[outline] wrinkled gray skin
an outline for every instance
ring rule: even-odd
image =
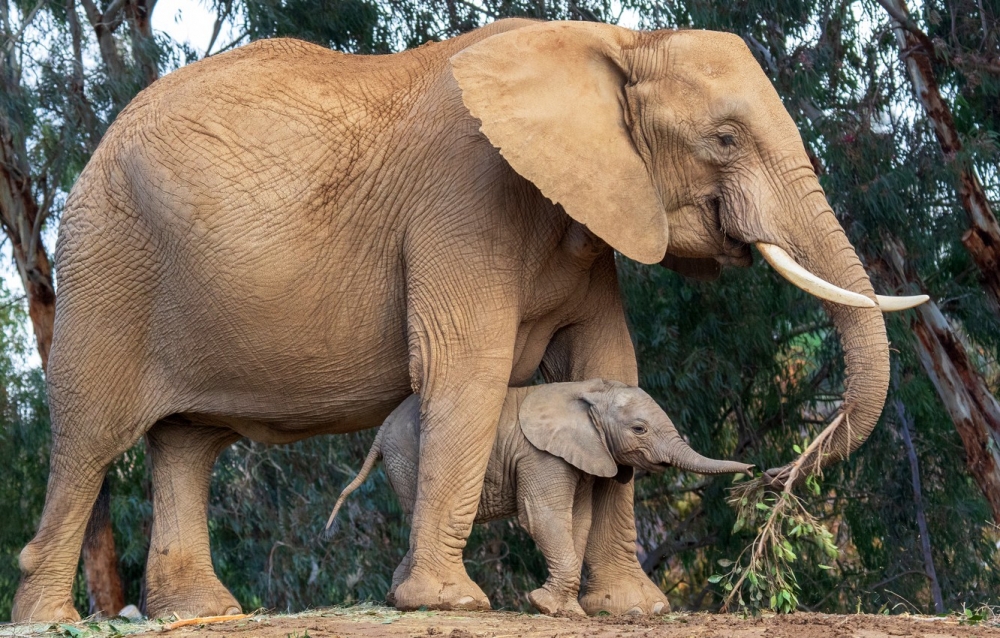
[[[208,485],[216,455],[240,436],[275,444],[378,426],[410,393],[421,396],[420,470],[410,541],[413,568],[396,590],[397,608],[487,609],[490,601],[463,568],[462,554],[477,508],[506,388],[526,384],[540,370],[548,382],[606,378],[637,386],[636,360],[620,297],[614,254],[684,270],[703,262],[748,265],[753,243],[777,246],[821,279],[868,299],[873,308],[825,305],[842,339],[847,368],[843,414],[823,462],[841,459],[867,437],[881,413],[888,384],[888,342],[871,283],[823,194],[792,118],[745,44],[735,35],[700,31],[637,32],[600,23],[506,20],[443,42],[388,56],[351,56],[293,40],[260,41],[192,64],[157,80],[118,115],[65,203],[56,254],[59,290],[47,381],[53,435],[48,489],[38,531],[19,556],[22,579],[13,602],[13,620],[76,620],[72,588],[88,518],[109,464],[145,436],[152,466],[153,518],[146,571],[148,614],[212,615],[239,612],[239,604],[213,572],[207,526]],[[579,602],[588,613],[652,613],[667,600],[636,560],[632,483],[597,477],[593,491],[594,527],[585,551],[589,577]]]
[[[530,602],[540,612],[551,615],[586,615],[578,601],[581,570],[591,524],[594,477],[630,480],[633,468],[657,473],[671,466],[703,474],[748,473],[752,465],[705,458],[689,447],[657,403],[641,389],[599,379],[509,389],[502,411],[475,520],[480,523],[517,516],[519,523],[529,532],[545,558],[550,575],[543,586],[527,594]],[[385,420],[357,477],[342,492],[327,523],[330,527],[346,498],[363,483],[379,459],[383,460],[387,477],[407,516],[412,516],[417,495],[420,437],[420,397],[412,394]],[[411,558],[409,551],[395,572],[387,601],[394,602],[394,591],[409,573]]]

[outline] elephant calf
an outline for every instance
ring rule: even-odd
[[[736,462],[707,459],[689,447],[654,400],[639,388],[598,379],[509,389],[502,411],[475,520],[479,523],[517,515],[519,523],[528,531],[545,557],[550,575],[544,585],[528,594],[529,601],[541,612],[552,615],[585,615],[577,600],[583,556],[591,523],[591,492],[595,476],[630,480],[633,467],[656,472],[672,466],[705,474],[748,472],[752,466]],[[327,523],[329,528],[347,496],[362,484],[380,457],[384,459],[386,474],[408,517],[412,516],[417,491],[420,427],[420,396],[411,395],[385,420],[357,477],[342,492]],[[411,556],[409,552],[394,574],[388,598],[391,602],[396,586],[408,576]]]

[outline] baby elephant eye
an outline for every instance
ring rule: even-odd
[[[720,134],[718,137],[718,141],[721,146],[727,148],[733,147],[736,145],[736,141],[734,135],[730,134]]]
[[[632,432],[638,435],[645,434],[647,430],[644,426],[639,424],[631,425]]]

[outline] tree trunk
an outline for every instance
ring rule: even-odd
[[[107,479],[105,479],[87,527],[82,555],[85,576],[88,587],[89,613],[107,618],[115,617],[125,605],[123,586],[118,569],[118,560],[110,518],[110,489]]]
[[[126,14],[130,24],[130,31],[132,47],[133,59],[141,71],[141,82],[143,87],[149,86],[158,79],[158,70],[156,46],[151,26],[151,16],[157,0],[126,0]]]
[[[930,538],[923,501],[918,458],[912,440],[910,429],[912,419],[902,402],[897,398],[893,402],[897,417],[900,435],[906,448],[911,474],[911,483],[913,491],[916,516],[925,571],[930,584],[935,613],[942,614],[946,612],[943,601],[940,585],[933,560]]]
[[[950,324],[933,300],[916,308],[910,325],[916,337],[917,352],[921,363],[931,380],[952,420],[965,448],[967,467],[991,508],[994,521],[1000,524],[1000,405],[990,391],[985,381],[970,359],[960,336]],[[887,257],[892,261],[886,265],[885,274],[892,278],[902,289],[922,288],[921,283],[907,266],[902,248],[895,240],[889,239],[886,243]]]
[[[917,315],[912,324],[918,343],[918,352],[921,363],[934,384],[952,419],[963,443],[967,457],[967,465],[977,484],[990,505],[994,521],[1000,525],[1000,406],[990,392],[979,372],[972,366],[958,336],[932,301],[917,310]]]
[[[11,243],[13,256],[27,297],[29,312],[36,338],[36,344],[44,369],[46,365],[51,344],[55,305],[55,295],[50,263],[40,236],[45,217],[48,213],[47,206],[40,207],[35,199],[24,124],[17,118],[17,106],[24,102],[17,59],[11,52],[0,53],[0,90],[6,98],[0,103],[0,224]],[[13,35],[1,33],[6,41]]]
[[[941,95],[932,67],[933,46],[928,37],[912,22],[904,0],[879,0],[896,22],[895,34],[900,47],[900,57],[904,63],[916,96],[932,126],[946,161],[952,164],[956,174],[956,192],[971,224],[962,236],[962,242],[978,267],[983,284],[993,302],[995,311],[1000,313],[1000,226],[991,208],[980,180],[971,162],[961,157],[962,143],[955,126],[950,107]]]

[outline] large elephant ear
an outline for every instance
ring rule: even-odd
[[[533,446],[563,459],[587,474],[603,477],[614,477],[618,472],[618,467],[595,424],[590,420],[589,409],[597,399],[597,395],[605,389],[603,382],[581,382],[577,383],[556,383],[541,385],[531,389],[521,403],[518,414],[519,424],[524,435]]]
[[[656,263],[664,256],[669,238],[666,216],[650,174],[633,141],[628,122],[624,89],[628,75],[620,59],[621,45],[635,36],[632,31],[609,25],[578,22],[566,23],[552,22],[530,26],[494,35],[451,57],[451,66],[467,109],[482,122],[481,130],[517,173],[534,183],[547,198],[563,206],[566,212],[624,255],[644,263]]]

